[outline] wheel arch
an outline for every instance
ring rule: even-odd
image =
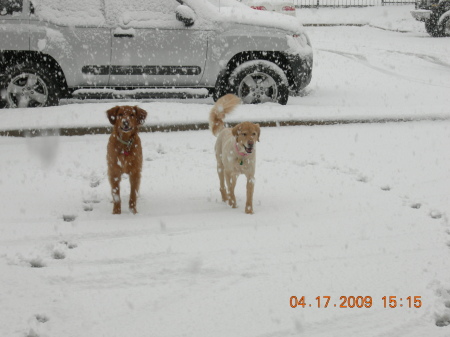
[[[227,93],[227,89],[228,81],[232,72],[240,65],[248,61],[261,60],[272,62],[282,69],[282,70],[286,75],[289,87],[294,86],[295,79],[290,65],[286,55],[280,52],[264,51],[244,51],[236,54],[228,61],[227,65],[223,68],[218,77],[215,85],[215,89],[213,95],[214,100],[216,100]]]
[[[58,83],[61,97],[67,97],[69,93],[68,87],[64,72],[56,60],[50,55],[32,51],[0,51],[0,73],[4,73],[10,68],[22,63],[27,62],[38,64],[41,68],[45,70],[48,76],[49,76]]]
[[[283,53],[279,52],[257,51],[250,51],[246,52],[241,52],[233,56],[228,63],[226,69],[227,69],[226,73],[228,77],[232,72],[235,69],[240,65],[248,61],[259,60],[265,60],[271,62],[275,64],[282,69],[286,76],[289,82],[289,86],[293,84],[293,78],[291,68],[288,61],[287,57]]]

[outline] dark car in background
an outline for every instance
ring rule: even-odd
[[[450,36],[450,0],[417,0],[415,10],[411,11],[412,16],[417,20],[425,23],[426,30],[431,36],[436,37]]]

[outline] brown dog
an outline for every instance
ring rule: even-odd
[[[130,190],[129,209],[133,214],[137,214],[136,205],[141,177],[142,163],[143,159],[141,142],[138,134],[140,125],[144,123],[148,112],[136,106],[117,106],[106,111],[110,123],[114,126],[107,147],[107,155],[108,175],[111,187],[114,206],[113,207],[113,214],[121,214],[120,184],[122,174],[129,174],[131,192]]]
[[[215,149],[217,164],[217,170],[220,182],[220,190],[223,201],[228,201],[229,205],[236,209],[236,198],[234,192],[238,176],[243,173],[247,178],[247,194],[245,212],[248,214],[253,214],[253,196],[255,180],[254,176],[255,172],[256,153],[255,144],[260,138],[260,125],[247,122],[241,123],[232,128],[225,128],[223,120],[226,114],[228,114],[241,102],[240,98],[232,94],[227,94],[219,99],[211,110],[209,118],[209,125],[212,132],[217,138]],[[228,189],[225,188],[225,181]]]

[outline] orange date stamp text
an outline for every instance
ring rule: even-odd
[[[293,309],[299,307],[304,308],[308,307],[321,308],[335,307],[338,308],[371,308],[374,304],[373,296],[340,296],[338,301],[333,301],[331,296],[319,296],[308,302],[304,295],[300,297],[294,296],[290,296],[290,305]],[[409,296],[405,297],[395,296],[383,296],[380,302],[384,308],[421,308],[422,304],[421,296]]]

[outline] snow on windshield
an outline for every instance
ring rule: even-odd
[[[282,14],[262,11],[257,11],[241,4],[234,0],[184,0],[184,3],[191,7],[199,14],[205,17],[209,17],[215,21],[228,22],[234,24],[245,24],[272,28],[276,28],[298,33],[303,32],[302,25],[296,17],[290,17]],[[220,7],[216,6],[220,2]]]

